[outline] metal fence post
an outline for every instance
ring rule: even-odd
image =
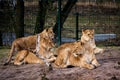
[[[78,31],[79,22],[78,24],[79,13],[77,11],[76,16],[76,40],[78,40],[79,36],[78,38],[78,33],[79,29]]]
[[[58,0],[58,45],[62,44],[61,43],[61,0]]]

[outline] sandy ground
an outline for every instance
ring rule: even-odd
[[[98,60],[101,65],[102,66],[97,67],[96,69],[90,70],[86,69],[82,69],[78,67],[73,67],[61,69],[57,69],[53,68],[53,70],[49,70],[47,66],[46,65],[34,64],[26,64],[19,66],[15,66],[12,64],[5,66],[2,65],[3,61],[1,61],[0,68],[0,80],[120,80],[120,48],[107,48],[105,52],[102,54],[100,54],[96,55],[96,56]],[[3,58],[4,60],[6,59],[4,58]]]

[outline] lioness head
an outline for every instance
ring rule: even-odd
[[[91,30],[89,29],[85,30],[82,30],[81,42],[82,41],[89,41],[94,39],[94,29]]]
[[[48,45],[48,51],[51,51],[55,48],[55,44],[52,40],[48,40],[47,47]]]
[[[48,39],[48,38],[52,40],[53,38],[54,40],[54,35],[55,35],[53,31],[53,28],[51,27],[49,28],[47,28],[42,31],[41,34],[42,37]]]
[[[96,49],[96,46],[94,36],[95,32],[94,34],[94,29],[91,30],[89,29],[85,30],[82,30],[81,42],[85,43],[87,46],[88,48],[88,46],[94,49],[95,47]]]
[[[76,41],[75,43],[74,41],[74,47],[73,45],[74,49],[73,47],[73,52],[72,52],[75,57],[76,57],[81,54],[84,54],[85,50],[83,46],[81,45],[83,45],[80,41]]]
[[[43,48],[47,50],[47,51],[51,51],[51,49],[55,47],[55,43],[50,39],[42,38],[41,41],[42,44],[40,44],[42,48],[43,45]]]

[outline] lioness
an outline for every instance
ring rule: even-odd
[[[36,64],[34,63],[44,64],[45,62],[41,59],[37,57],[34,53],[29,51],[30,50],[22,50],[18,52],[14,60],[14,65],[22,65],[24,63],[29,63],[29,64],[33,63]],[[53,58],[46,59],[47,62],[53,62],[56,58],[55,57]]]
[[[59,47],[57,49],[56,54],[57,52],[57,57],[53,65],[54,67],[59,68],[63,68],[68,66],[69,65],[69,61],[68,61],[71,56],[72,55],[79,54],[79,55],[84,53],[84,50],[82,46],[80,45],[82,45],[80,41],[75,41],[77,42],[67,43],[63,44]],[[73,55],[73,57],[74,57],[74,56]]]
[[[18,52],[14,60],[14,65],[20,65],[24,63],[38,63],[43,64],[44,62],[33,53],[28,50],[22,50]]]
[[[10,52],[8,55],[8,59],[6,63],[5,64],[5,65],[9,63],[11,60],[13,53],[18,52],[16,51],[26,50],[24,49],[29,50],[35,50],[36,47],[36,43],[37,35],[31,35],[33,36],[24,37],[16,39],[13,41]],[[40,34],[40,39],[42,39],[43,38],[52,40],[54,38],[54,34],[52,26],[51,28],[47,28],[43,30]],[[43,43],[40,43],[41,46]],[[47,46],[47,45],[46,44],[46,46]]]
[[[95,43],[94,35],[95,33],[94,29],[90,30],[91,29],[85,29],[87,30],[82,30],[81,42],[84,43],[84,46],[86,49],[87,50],[93,49],[93,51],[95,54],[98,53],[103,53],[104,51],[104,49],[98,48]]]

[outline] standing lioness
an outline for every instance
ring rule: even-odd
[[[25,50],[25,49],[28,50],[35,50],[36,48],[36,43],[37,35],[34,35],[26,37],[16,39],[13,41],[10,52],[8,55],[8,59],[6,63],[4,64],[8,64],[11,60],[13,53],[18,51]],[[54,37],[54,33],[52,27],[50,28],[45,29],[40,33],[40,37],[41,39],[44,38],[52,40]],[[42,44],[41,42],[40,45]],[[47,45],[46,44],[46,46],[47,46]]]

